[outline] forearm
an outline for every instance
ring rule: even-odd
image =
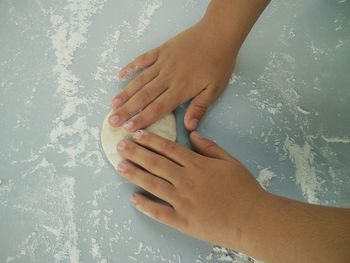
[[[264,9],[268,4],[270,0],[212,0],[209,5],[205,14],[202,20],[206,25],[207,27],[211,28],[216,32],[220,34],[220,39],[217,41],[226,41],[238,52],[242,44],[256,21]]]
[[[350,240],[350,209],[333,208],[307,204],[268,194],[266,198],[258,203],[248,224],[244,236],[244,246],[246,251],[252,255],[269,262],[350,262],[350,252],[349,248]]]

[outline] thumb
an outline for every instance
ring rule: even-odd
[[[190,135],[190,140],[193,146],[198,153],[208,157],[216,158],[218,159],[231,160],[232,158],[230,154],[228,153],[214,142],[208,139],[203,137],[198,131],[193,131]]]
[[[206,112],[207,110],[213,102],[217,97],[217,95],[213,94],[212,90],[208,88],[209,89],[205,89],[195,97],[192,100],[186,111],[184,118],[184,123],[186,128],[191,131],[196,129],[200,120]]]

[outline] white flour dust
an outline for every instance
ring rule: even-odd
[[[157,10],[161,8],[163,1],[164,0],[150,0],[144,2],[144,7],[140,16],[139,16],[137,29],[136,32],[136,38],[138,39],[142,36],[149,25],[150,25],[152,17]]]
[[[320,184],[317,180],[316,171],[314,160],[314,154],[309,143],[306,141],[302,147],[291,141],[288,136],[285,141],[284,146],[285,151],[289,154],[290,159],[293,163],[295,167],[295,175],[296,183],[299,185],[304,196],[309,203],[315,204],[319,204],[319,200],[317,194],[320,188]]]
[[[59,153],[66,154],[67,158],[66,167],[74,167],[80,163],[89,166],[97,166],[96,171],[98,171],[98,167],[102,167],[104,163],[102,156],[98,148],[98,127],[89,127],[88,121],[84,112],[83,116],[77,116],[77,109],[82,106],[89,107],[89,104],[93,104],[92,100],[81,93],[79,93],[79,89],[83,87],[79,82],[79,78],[70,68],[73,63],[75,52],[87,42],[87,35],[88,29],[91,23],[90,18],[102,10],[106,0],[96,0],[74,1],[72,0],[65,6],[63,14],[51,16],[51,22],[54,29],[54,33],[51,38],[57,61],[54,67],[54,71],[57,77],[58,85],[56,93],[62,100],[63,104],[62,106],[63,110],[54,122],[56,126],[52,130],[50,134],[50,142],[49,146],[57,149]]]
[[[114,80],[116,76],[115,74],[118,70],[117,66],[120,61],[119,54],[117,54],[117,50],[121,32],[117,30],[114,32],[110,33],[105,41],[104,46],[105,50],[101,53],[95,75],[94,74],[94,79],[101,82],[106,82],[106,81],[110,82]],[[101,92],[105,94],[107,93],[105,89],[98,87]]]
[[[154,262],[178,263],[179,263],[183,262],[180,254],[173,254],[170,256],[164,256],[160,248],[155,248],[151,245],[147,245],[146,243],[141,241],[138,245],[134,250],[133,254],[128,257],[132,262],[140,262],[145,258],[150,259]]]
[[[214,246],[211,252],[206,256],[199,255],[197,259],[194,261],[197,263],[207,262],[211,262],[213,260],[230,263],[263,263],[263,261],[258,260],[239,252],[237,252],[221,247],[218,246]]]
[[[276,177],[276,174],[275,174],[267,168],[263,168],[265,169],[260,170],[259,174],[257,178],[257,180],[261,186],[265,189],[271,186],[271,182],[272,178]]]
[[[322,139],[328,143],[338,143],[349,144],[350,142],[350,138],[348,137],[338,138],[340,137],[331,137],[321,136]]]
[[[97,259],[99,263],[108,263],[107,259],[102,257],[101,250],[101,249],[95,238],[92,238],[91,241],[92,245],[91,250],[90,252],[93,257],[93,258]]]
[[[78,234],[75,219],[75,181],[74,177],[64,176],[56,178],[53,173],[48,177],[44,178],[38,175],[38,182],[33,188],[19,194],[17,199],[13,208],[17,211],[24,217],[28,217],[27,224],[34,224],[34,231],[25,238],[16,248],[17,252],[15,255],[7,257],[6,262],[17,262],[31,257],[35,258],[36,254],[46,255],[47,258],[52,258],[52,262],[58,262],[67,261],[75,263],[80,261],[80,250],[78,247]],[[47,173],[46,169],[41,169],[41,173]],[[50,242],[52,235],[55,241],[54,243]]]

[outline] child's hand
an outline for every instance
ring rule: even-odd
[[[211,141],[202,137],[198,132],[192,132],[190,138],[198,153],[192,151],[178,144],[146,131],[137,131],[133,137],[134,141],[126,140],[118,143],[118,150],[127,160],[120,163],[118,167],[120,174],[139,186],[169,203],[170,206],[155,202],[140,194],[133,194],[132,203],[137,209],[149,216],[163,223],[171,226],[187,234],[218,245],[244,250],[244,246],[241,237],[244,233],[250,219],[254,214],[255,205],[259,202],[266,192],[261,188],[253,177],[245,167],[221,148]]]
[[[142,70],[139,75],[126,86],[112,101],[112,107],[114,111],[109,120],[111,125],[115,127],[122,126],[128,130],[133,131],[148,126],[166,114],[172,111],[180,104],[188,100],[193,99],[185,115],[184,122],[187,129],[194,130],[208,108],[220,94],[227,84],[233,70],[238,49],[226,38],[219,33],[216,27],[202,20],[194,26],[176,36],[161,46],[140,56],[122,69],[119,74],[119,79],[126,79],[139,70]]]

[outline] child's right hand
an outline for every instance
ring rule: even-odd
[[[139,75],[126,86],[112,101],[114,112],[109,119],[110,124],[115,127],[122,126],[128,130],[133,131],[148,126],[166,114],[172,111],[180,104],[188,100],[192,99],[184,118],[185,127],[189,130],[194,130],[207,109],[221,93],[227,84],[234,67],[237,50],[229,39],[221,35],[216,26],[204,20],[171,39],[159,47],[145,53],[137,58],[121,70],[119,74],[119,79],[127,79],[138,70],[142,69]]]
[[[197,238],[219,245],[245,251],[246,247],[246,242],[245,238],[256,216],[256,208],[270,195],[262,189],[252,175],[242,164],[213,142],[205,138],[195,131],[190,134],[191,143],[197,152],[192,151],[176,143],[144,130],[139,130],[134,133],[132,140],[121,141],[118,145],[118,152],[126,159],[119,164],[117,168],[121,175],[145,190],[166,201],[169,205],[162,204],[148,198],[141,194],[134,194],[132,202],[137,209],[149,216],[182,232]]]

